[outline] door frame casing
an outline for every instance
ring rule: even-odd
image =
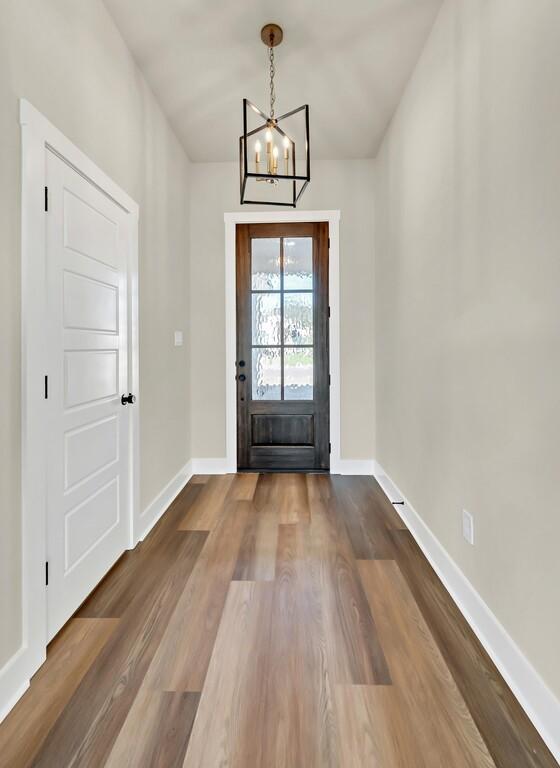
[[[237,400],[236,375],[237,340],[236,303],[236,228],[238,224],[313,222],[327,222],[329,227],[329,300],[330,314],[329,337],[329,359],[331,380],[329,406],[331,453],[330,458],[330,473],[340,473],[340,308],[339,267],[339,234],[340,210],[312,211],[230,212],[224,214],[225,232],[225,274],[226,394],[226,461],[225,472],[237,472]]]
[[[128,377],[131,390],[139,395],[138,286],[138,236],[139,206],[96,165],[25,99],[20,99],[20,117],[22,150],[21,247],[21,491],[22,500],[21,549],[21,593],[22,619],[20,648],[0,671],[0,709],[14,703],[28,685],[28,681],[46,658],[47,632],[47,596],[45,582],[46,544],[46,490],[47,412],[44,387],[49,368],[47,328],[46,273],[46,223],[45,219],[46,151],[52,151],[77,172],[106,194],[129,214],[128,293],[129,360]],[[132,549],[139,536],[139,398],[129,413],[129,523],[128,546]]]

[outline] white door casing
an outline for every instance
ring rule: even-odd
[[[127,304],[127,260],[130,232],[126,212],[118,204],[48,149],[46,153],[48,199],[46,250],[48,360],[47,555],[49,579],[47,598],[48,640],[53,637],[127,547],[129,535],[129,478],[128,445],[130,406],[121,405],[121,394],[128,393]]]

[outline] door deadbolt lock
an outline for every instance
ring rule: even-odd
[[[247,379],[246,378],[245,374],[240,374],[238,377],[238,379],[239,381],[243,382]]]

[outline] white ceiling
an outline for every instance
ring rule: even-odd
[[[308,102],[310,108],[312,157],[349,158],[374,157],[436,16],[442,0],[105,0],[106,5],[192,161],[220,161],[236,159],[244,96],[268,112],[267,50],[260,40],[260,28],[267,22],[277,22],[284,28],[284,41],[276,51],[277,115]]]

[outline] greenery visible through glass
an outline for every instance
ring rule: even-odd
[[[284,400],[309,400],[313,399],[313,348],[309,347],[305,348],[296,348],[284,348]]]
[[[288,293],[284,294],[284,344],[288,345],[313,344],[313,295],[310,291],[309,293]]]

